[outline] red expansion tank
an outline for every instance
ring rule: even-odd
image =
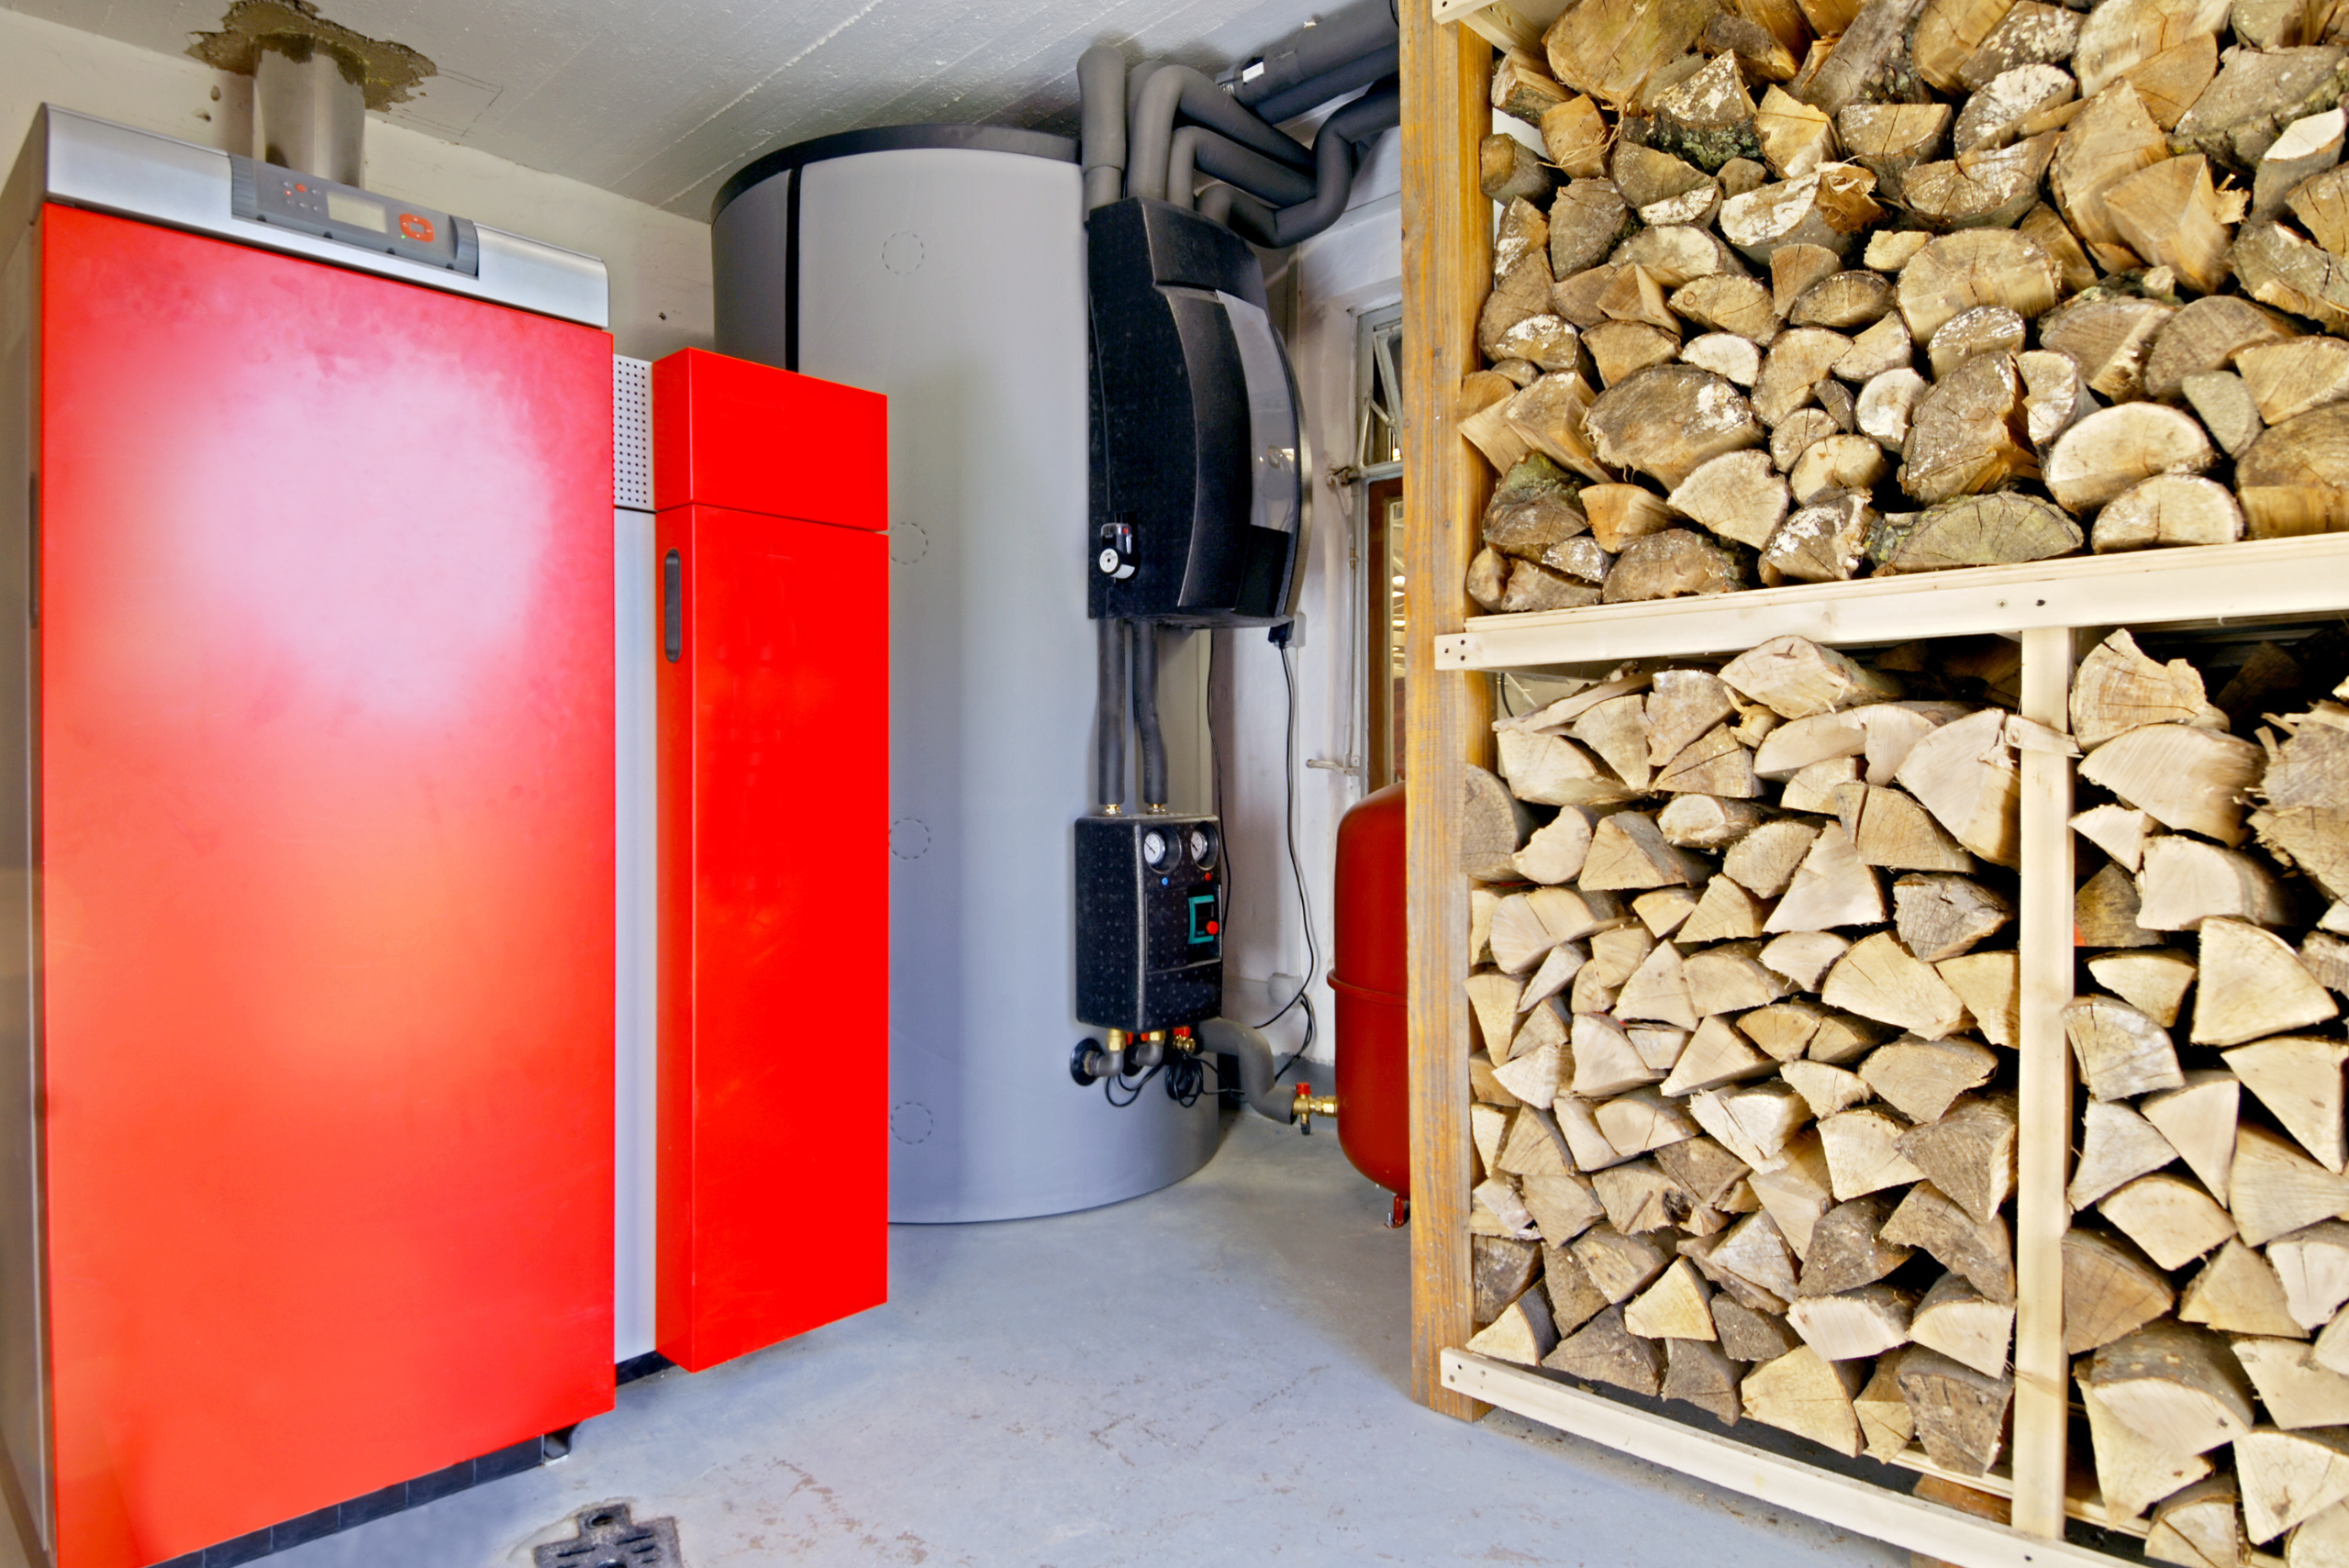
[[[1398,782],[1366,796],[1344,816],[1338,829],[1335,873],[1335,955],[1330,981],[1336,996],[1336,1074],[1341,1146],[1364,1175],[1404,1199],[1409,1194],[1408,1012],[1405,786]]]

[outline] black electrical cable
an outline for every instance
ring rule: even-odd
[[[1301,1007],[1306,1020],[1304,1038],[1297,1049],[1275,1070],[1275,1080],[1286,1073],[1310,1049],[1317,1036],[1318,1018],[1308,992],[1319,965],[1318,943],[1297,844],[1296,814],[1297,793],[1296,772],[1297,731],[1297,684],[1290,644],[1285,638],[1279,643],[1287,702],[1285,761],[1286,793],[1285,825],[1286,845],[1308,950],[1308,963],[1296,993],[1281,1008],[1257,1027],[1265,1029],[1291,1011]]]

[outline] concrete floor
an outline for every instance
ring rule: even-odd
[[[894,1231],[892,1301],[885,1307],[696,1377],[673,1372],[622,1388],[616,1412],[581,1427],[570,1459],[265,1559],[274,1568],[529,1568],[532,1541],[568,1538],[571,1512],[601,1501],[629,1501],[639,1517],[674,1516],[690,1568],[772,1563],[1104,1568],[1115,1564],[1546,1563],[1634,1568],[1709,1562],[1749,1568],[1907,1563],[1902,1554],[1499,1414],[1474,1426],[1431,1414],[1408,1400],[1408,1233],[1382,1229],[1388,1201],[1345,1163],[1333,1137],[1303,1138],[1251,1116],[1234,1122],[1216,1161],[1178,1187],[1106,1209],[1041,1220]]]

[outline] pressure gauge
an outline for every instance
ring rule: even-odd
[[[1201,870],[1212,870],[1216,863],[1219,848],[1216,835],[1209,826],[1203,824],[1192,827],[1188,836],[1188,846],[1192,862]]]
[[[1163,832],[1152,828],[1145,834],[1141,847],[1146,864],[1153,870],[1164,870],[1170,865],[1174,856],[1174,849]]]

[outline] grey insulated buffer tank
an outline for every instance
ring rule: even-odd
[[[970,1221],[1054,1213],[1117,1201],[1181,1180],[1212,1154],[1218,1127],[1214,1095],[1186,1108],[1156,1091],[1119,1110],[1099,1093],[1072,1093],[1067,1062],[1083,1029],[1074,1011],[1071,820],[1087,813],[1097,644],[1079,562],[1087,555],[1086,245],[1076,148],[1063,138],[999,128],[924,126],[849,133],[770,153],[734,176],[721,195],[714,226],[718,350],[886,394],[891,434],[893,728],[892,1218],[901,1221]]]

